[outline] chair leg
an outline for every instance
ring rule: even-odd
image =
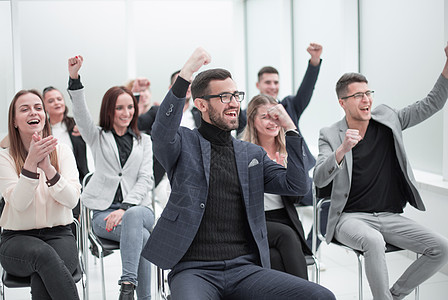
[[[158,284],[159,285],[158,287],[159,291],[160,299],[164,299],[165,297],[164,282],[165,278],[164,277],[164,273],[163,269],[158,268],[159,273],[158,278],[159,279]]]
[[[103,259],[103,254],[102,250],[99,249],[100,253],[99,252],[100,260],[101,275],[102,285],[102,290],[103,300],[106,300],[106,295],[105,282],[104,265]]]
[[[320,284],[320,264],[318,259],[316,258],[318,257],[313,256],[314,262],[315,278],[315,283]]]
[[[165,289],[165,281],[164,270],[158,267],[157,266],[158,274],[158,278],[157,282],[158,286],[158,295],[159,299],[161,299],[165,300],[169,299],[169,295],[167,291]]]
[[[81,246],[82,258],[81,262],[85,272],[85,278],[83,278],[84,290],[85,295],[84,299],[87,300],[89,299],[89,284],[88,280],[89,276],[89,272],[88,251],[89,251],[88,244],[88,221],[87,219],[89,216],[86,209],[82,206],[81,223],[81,235],[82,239],[81,242],[82,242]]]
[[[0,283],[1,285],[1,292],[0,290],[1,294],[2,300],[5,300],[5,293],[4,286],[3,282]],[[3,269],[0,273],[0,276],[4,277],[3,276]],[[1,278],[0,280],[1,282]]]
[[[363,298],[363,287],[362,278],[363,272],[362,259],[362,255],[358,254],[355,254],[357,255],[358,263],[358,279],[359,277],[358,286],[359,296],[359,300],[362,300]]]

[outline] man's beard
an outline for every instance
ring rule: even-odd
[[[232,120],[230,124],[226,123],[225,121],[213,107],[209,104],[208,106],[209,112],[209,117],[211,124],[225,131],[230,131],[238,128],[238,116],[236,120]]]

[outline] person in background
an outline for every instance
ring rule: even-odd
[[[131,91],[123,87],[112,87],[105,94],[101,105],[99,126],[95,125],[88,110],[83,89],[78,72],[83,62],[82,56],[76,56],[68,59],[69,79],[68,91],[72,100],[74,117],[80,132],[94,154],[95,172],[82,194],[81,199],[84,205],[93,210],[92,226],[95,234],[103,238],[120,242],[120,250],[122,265],[122,273],[119,282],[121,286],[119,300],[133,300],[135,288],[138,300],[151,299],[151,264],[141,256],[142,249],[149,237],[154,223],[154,214],[151,209],[152,203],[151,191],[153,187],[152,170],[152,145],[150,137],[145,134],[141,134],[137,128],[138,107],[137,102]]]
[[[138,104],[139,111],[139,115],[145,114],[153,105],[151,101],[152,93],[151,95],[150,86],[150,81],[146,78],[137,78],[135,79],[130,81],[126,86],[127,89],[131,90],[135,97],[136,97]]]
[[[265,94],[271,96],[284,106],[300,133],[299,122],[301,117],[311,100],[322,62],[321,56],[323,48],[320,44],[314,43],[310,43],[307,50],[311,57],[309,61],[307,70],[299,88],[296,94],[287,96],[280,101],[278,97],[280,86],[279,73],[274,67],[268,66],[261,68],[258,74],[258,81],[255,85],[261,94]],[[304,140],[304,147],[306,156],[305,159],[308,171],[312,170],[316,161]],[[300,200],[300,205],[305,206],[313,206],[313,191],[310,187],[310,191]],[[328,210],[328,206],[324,206],[321,216],[321,224],[324,229],[326,226]],[[308,247],[312,249],[312,227],[307,238]],[[319,246],[321,241],[316,238],[316,245]],[[313,184],[311,179],[310,184]]]
[[[47,113],[51,128],[52,135],[61,143],[66,144],[73,151],[76,161],[80,183],[83,179],[89,172],[87,157],[87,147],[76,126],[74,119],[68,116],[68,108],[66,107],[64,98],[61,92],[57,89],[51,86],[44,88],[43,97],[45,108]],[[80,213],[80,205],[78,203],[73,212],[75,218],[78,218]]]
[[[302,278],[308,279],[305,255],[311,255],[312,253],[305,241],[303,228],[294,204],[299,201],[302,197],[284,196],[264,193],[264,206],[270,252],[271,267],[276,270],[283,271]],[[269,114],[270,110],[277,106],[277,102],[273,97],[263,94],[256,96],[249,102],[247,110],[247,125],[243,134],[243,140],[262,146],[270,159],[285,167],[287,166],[287,156],[284,131]],[[283,106],[279,106],[284,110]]]
[[[79,264],[77,245],[70,226],[73,221],[72,210],[78,202],[81,188],[73,152],[65,145],[58,143],[57,139],[52,136],[41,95],[35,90],[22,90],[15,95],[9,107],[8,126],[9,147],[0,150],[0,194],[4,197],[5,205],[0,220],[2,230],[0,248],[0,262],[5,271],[18,277],[30,277],[32,299],[79,299],[78,292],[72,276]]]

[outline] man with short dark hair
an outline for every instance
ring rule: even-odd
[[[310,43],[307,50],[311,57],[309,61],[307,70],[300,86],[296,94],[287,96],[278,102],[283,105],[297,127],[300,134],[299,121],[302,114],[309,104],[311,100],[320,69],[321,63],[322,45],[315,43]],[[264,66],[258,73],[258,81],[256,85],[261,94],[266,94],[277,99],[280,85],[279,76],[277,69],[271,66]],[[308,171],[314,168],[316,161],[304,140],[304,150],[306,155],[305,160]],[[301,200],[300,205],[311,206],[313,202],[313,197],[312,188]],[[322,211],[321,224],[325,228],[327,220],[328,207],[324,206]],[[306,240],[307,245],[310,251],[312,247],[312,227]],[[320,244],[320,240],[316,239],[316,249]]]
[[[448,59],[443,70],[431,92],[423,99],[397,111],[383,104],[372,110],[373,91],[369,89],[367,80],[363,75],[356,73],[347,73],[340,78],[336,86],[339,103],[345,112],[345,117],[340,121],[320,131],[318,160],[314,172],[314,182],[317,187],[322,188],[332,183],[331,202],[326,235],[327,243],[335,239],[341,243],[364,253],[366,273],[374,299],[381,300],[402,299],[420,284],[433,275],[448,262],[448,239],[401,215],[405,206],[408,202],[419,210],[426,210],[418,192],[416,183],[404,147],[402,131],[424,121],[443,108],[448,96]],[[390,289],[385,254],[385,243],[421,254],[419,258],[413,262]],[[448,45],[444,50],[448,58]]]
[[[276,106],[268,113],[274,122],[285,129],[288,154],[288,167],[285,168],[269,159],[265,151],[259,146],[233,138],[229,132],[238,127],[240,105],[245,93],[238,91],[229,71],[222,69],[211,69],[198,74],[190,87],[195,105],[202,113],[202,122],[199,128],[194,130],[179,126],[187,90],[194,73],[210,62],[210,55],[199,47],[187,61],[159,109],[152,131],[154,153],[166,170],[172,187],[169,200],[142,254],[146,258],[163,269],[171,269],[169,280],[172,299],[335,299],[332,293],[319,285],[288,274],[270,269],[263,196],[264,192],[293,195],[304,195],[309,187],[302,151],[303,140],[281,104]]]

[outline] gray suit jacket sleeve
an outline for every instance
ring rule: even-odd
[[[426,97],[421,100],[414,103],[402,109],[398,110],[397,114],[401,124],[401,129],[403,130],[418,124],[427,119],[437,112],[441,110],[444,106],[447,100],[448,94],[448,79],[441,75],[440,75],[433,88]]]

